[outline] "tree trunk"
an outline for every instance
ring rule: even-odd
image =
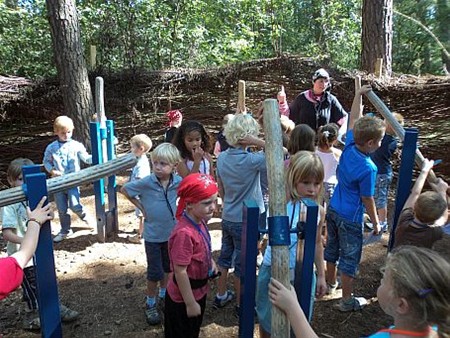
[[[390,76],[392,71],[392,47],[393,25],[393,0],[363,0],[362,17],[362,46],[361,65],[363,70],[374,73],[376,58],[383,58],[383,71],[385,75]]]
[[[74,134],[76,139],[81,140],[90,149],[89,122],[95,112],[95,108],[82,47],[80,29],[77,11],[75,5],[74,0],[46,0],[46,3],[51,31],[54,53],[66,115],[73,119],[76,130]]]
[[[436,3],[436,18],[438,26],[438,35],[437,33],[439,39],[447,50],[450,51],[450,27],[448,19],[450,16],[450,7],[447,0],[438,0]],[[442,50],[442,57],[443,69],[447,76],[450,72],[450,57]]]

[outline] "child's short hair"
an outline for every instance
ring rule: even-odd
[[[410,246],[409,245],[397,247],[387,258],[385,269],[389,271],[392,283],[393,291],[395,297],[403,298],[407,301],[411,316],[411,320],[416,320],[418,325],[428,324],[429,325],[434,324],[438,326],[439,337],[448,336],[441,333],[449,334],[450,329],[448,320],[450,301],[450,264],[442,257],[437,253],[429,249],[425,248]]]
[[[295,127],[291,133],[288,145],[289,154],[293,155],[299,151],[304,150],[315,152],[315,140],[316,134],[314,130],[308,125],[304,124],[300,124]]]
[[[188,134],[194,131],[200,132],[201,138],[201,147],[207,154],[210,150],[211,146],[210,142],[210,138],[205,128],[200,122],[192,120],[187,120],[181,124],[174,136],[172,143],[177,147],[181,154],[182,158],[187,158],[191,159],[192,155],[187,149],[185,143],[185,139]]]
[[[339,128],[337,124],[333,123],[330,123],[320,127],[318,130],[318,146],[324,148],[322,147],[326,147],[330,148],[333,144],[333,142],[337,140],[338,136]]]
[[[54,132],[56,133],[60,131],[69,130],[73,130],[74,128],[73,120],[70,117],[66,116],[62,115],[64,116],[59,116],[55,119],[53,127],[54,128]]]
[[[392,114],[399,124],[402,126],[404,125],[404,117],[399,113],[394,113]],[[395,131],[392,127],[388,120],[385,120],[386,126],[386,130],[390,132],[388,133],[394,133]]]
[[[145,134],[137,134],[130,139],[130,143],[137,146],[138,147],[143,147],[145,152],[148,152],[152,147],[152,142],[150,138]]]
[[[381,139],[385,131],[385,126],[384,121],[378,118],[370,116],[363,116],[362,118],[358,119],[355,123],[353,131],[355,144],[360,146],[364,146],[368,141],[373,140],[377,140]]]
[[[8,167],[7,172],[7,179],[11,181],[14,181],[18,179],[22,173],[22,167],[25,166],[33,165],[34,163],[30,159],[26,158],[18,158],[11,161],[11,162]]]
[[[251,115],[247,114],[237,114],[233,119],[229,121],[224,130],[224,135],[228,143],[232,146],[238,145],[240,140],[249,135],[256,137],[259,135],[259,124]]]
[[[450,264],[450,235],[444,233],[442,238],[434,243],[431,249],[439,254]]]
[[[322,183],[324,178],[324,169],[323,164],[319,156],[313,152],[307,151],[299,151],[294,155],[290,158],[290,162],[287,171],[287,189],[291,200],[298,200],[301,198],[298,194],[297,189],[297,184],[305,180],[310,180],[312,179],[318,182]],[[320,196],[321,194],[320,190],[318,196]]]
[[[295,123],[286,116],[285,115],[281,115],[280,118],[281,128],[283,133],[290,134],[293,130],[295,127]]]
[[[439,219],[448,208],[447,203],[440,194],[434,191],[427,191],[420,194],[416,201],[414,205],[414,212],[415,216],[419,221],[423,223],[428,224],[432,223]]]
[[[180,153],[176,146],[170,143],[166,143],[159,144],[151,153],[151,160],[154,161],[159,159],[167,162],[172,165],[175,165],[181,161],[181,158]]]

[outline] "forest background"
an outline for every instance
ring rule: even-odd
[[[81,26],[81,35],[86,57],[92,44],[97,47],[97,60],[95,68],[90,70],[98,73],[119,71],[125,69],[137,70],[141,69],[154,70],[173,68],[192,68],[220,66],[241,61],[291,54],[320,57],[343,69],[359,69],[361,55],[362,0],[134,0],[76,0],[76,5]],[[428,74],[444,75],[442,49],[425,29],[412,20],[398,14],[402,13],[418,21],[438,38],[448,51],[450,44],[450,9],[449,0],[393,0],[394,12],[393,22],[392,67],[394,72],[420,75]],[[56,76],[51,38],[44,0],[0,0],[0,74],[23,76],[31,78]]]

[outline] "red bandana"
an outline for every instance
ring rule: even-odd
[[[198,173],[194,173],[187,176],[183,179],[179,186],[178,191],[179,201],[176,214],[176,218],[179,219],[181,216],[185,208],[187,203],[196,203],[203,200],[208,198],[218,192],[217,184],[212,176]]]
[[[171,110],[166,113],[166,117],[168,118],[168,125],[171,127],[178,122],[179,122],[182,117],[182,113],[178,110]]]

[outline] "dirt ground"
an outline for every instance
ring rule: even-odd
[[[151,327],[145,322],[144,308],[146,260],[143,245],[129,243],[126,236],[132,236],[137,225],[133,206],[119,194],[119,236],[104,243],[98,243],[94,230],[85,228],[77,218],[73,217],[74,237],[53,246],[60,296],[63,303],[82,314],[76,322],[62,325],[64,337],[163,337],[162,326]],[[203,78],[179,86],[171,103],[173,108],[183,108],[184,119],[196,119],[203,123],[212,134],[219,130],[222,116],[229,112],[235,101],[237,89],[226,85],[240,78],[247,81],[247,104],[253,112],[261,98],[274,97],[280,84],[284,84],[290,101],[296,93],[310,86],[310,75],[318,66],[307,61],[304,69],[293,64],[288,67],[270,65],[266,68],[243,65],[238,75],[225,72],[216,74],[207,81]],[[449,102],[448,80],[442,80],[431,87],[424,88],[419,80],[406,78],[414,84],[408,87],[399,82],[396,87],[379,85],[381,96],[388,106],[405,115],[406,125],[420,128],[420,148],[427,157],[444,160],[436,169],[437,174],[450,178],[450,156],[447,151],[449,141],[450,125],[448,121]],[[345,338],[366,336],[391,323],[391,319],[382,312],[377,303],[376,292],[381,275],[379,271],[386,256],[386,245],[388,238],[387,233],[381,242],[365,247],[354,294],[370,299],[370,304],[361,312],[341,313],[331,307],[338,299],[323,299],[316,302],[312,324],[321,337]],[[0,189],[6,188],[5,171],[7,164],[17,156],[29,157],[39,164],[45,147],[52,139],[51,124],[55,114],[61,113],[61,103],[52,89],[47,86],[33,100],[11,105],[11,114],[18,114],[0,124]],[[148,90],[149,84],[140,82],[134,86],[120,78],[120,88],[105,87],[107,115],[115,121],[119,140],[118,153],[128,151],[128,140],[132,134],[144,132],[150,135],[155,144],[161,142],[165,121],[163,115],[167,102],[162,98],[156,113],[153,103],[147,102],[144,94],[135,100],[128,95],[136,89]],[[211,306],[216,287],[213,283],[200,337],[238,337],[238,321],[233,315],[233,304],[223,309],[214,311]],[[39,337],[39,333],[22,330],[24,308],[20,289],[0,303],[0,337]],[[334,71],[333,90],[348,110],[352,96],[353,80]],[[217,258],[220,248],[220,219],[213,219],[210,225],[214,254]],[[93,213],[94,201],[91,185],[82,187],[82,201]],[[5,244],[0,235],[0,256],[5,256]],[[52,223],[53,233],[58,233],[59,223],[57,218]],[[151,100],[159,100],[163,95],[157,92]],[[254,337],[259,337],[256,324]],[[126,173],[118,178],[125,181]],[[392,214],[392,194],[390,208]]]

